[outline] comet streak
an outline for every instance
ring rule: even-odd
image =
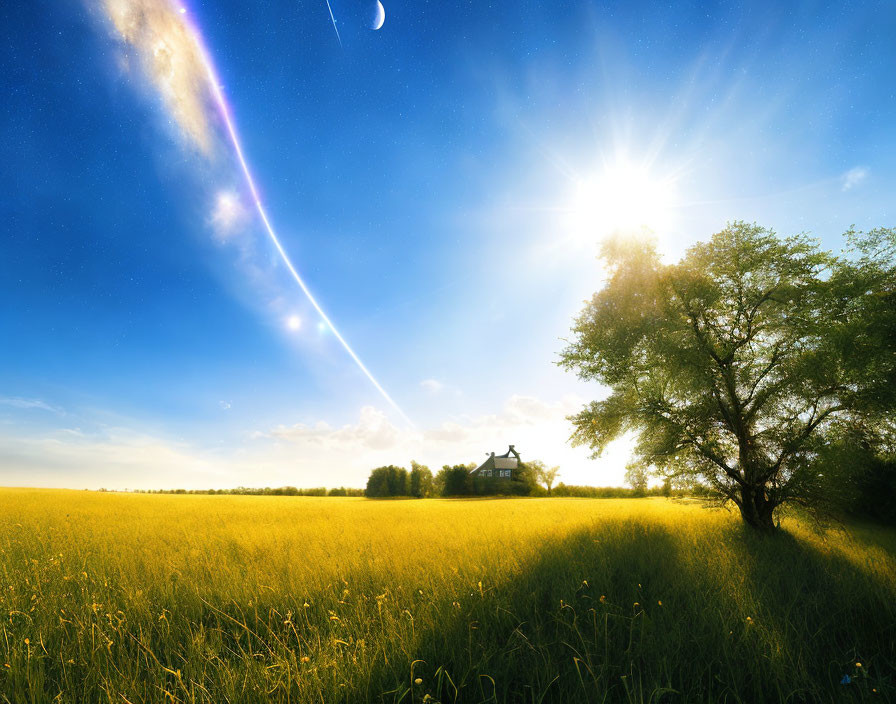
[[[334,29],[336,33],[337,39],[342,48],[341,39],[338,30],[333,12],[329,0],[326,0],[326,2],[329,12]]]

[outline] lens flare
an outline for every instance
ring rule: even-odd
[[[185,15],[185,23],[190,30],[199,49],[211,91],[226,129],[256,210],[270,239],[287,269],[319,316],[359,368],[382,396],[409,426],[414,427],[413,423],[373,375],[338,330],[312,293],[288,256],[268,216],[261,199],[242,147],[231,111],[223,93],[220,81],[209,54],[202,40],[200,31],[194,22],[186,21],[189,15]]]

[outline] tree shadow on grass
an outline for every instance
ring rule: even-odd
[[[793,701],[885,701],[896,696],[896,584],[891,573],[876,570],[863,544],[869,542],[810,541],[784,529],[773,536],[761,536],[739,526],[740,538],[732,542],[743,565],[752,598],[758,609],[757,627],[765,620],[774,628],[774,638],[768,638],[769,674],[779,694]]]
[[[833,551],[822,551],[787,533],[758,537],[733,522],[715,533],[675,532],[666,524],[640,520],[606,524],[539,547],[532,558],[503,583],[490,583],[487,576],[464,597],[442,605],[431,627],[416,632],[414,652],[394,653],[370,671],[365,691],[348,695],[345,700],[395,702],[764,702],[883,701],[896,696],[893,687],[896,663],[896,606],[892,586]],[[851,684],[839,684],[848,673]]]

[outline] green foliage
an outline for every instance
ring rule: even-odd
[[[360,497],[365,496],[365,490],[359,488],[340,487],[331,489],[327,493],[327,495],[333,497]]]
[[[416,498],[424,498],[430,496],[433,490],[433,478],[432,473],[429,468],[412,460],[409,478],[409,491],[410,495]]]
[[[665,477],[661,486],[661,492],[662,496],[667,497],[671,497],[673,490],[672,485],[672,481],[670,477]]]
[[[638,461],[672,478],[690,478],[709,485],[721,498],[735,502],[747,524],[763,530],[774,529],[773,511],[785,501],[816,508],[826,503],[825,483],[815,463],[826,434],[842,423],[853,423],[892,408],[893,331],[893,231],[851,234],[852,242],[865,258],[849,263],[819,249],[815,242],[801,235],[784,239],[760,227],[737,222],[691,248],[678,264],[663,264],[651,243],[612,241],[602,249],[608,279],[575,322],[573,339],[563,352],[561,364],[583,378],[607,384],[613,393],[573,416],[575,444],[588,444],[598,455],[610,441],[629,430],[638,434]],[[872,321],[883,321],[886,334],[856,334]]]
[[[893,455],[885,456],[872,451],[866,447],[861,455],[853,455],[850,460],[853,464],[855,470],[851,479],[855,488],[855,498],[849,507],[854,514],[892,525],[896,525],[896,459]]]
[[[642,491],[629,487],[603,487],[568,485],[561,482],[553,490],[551,496],[559,498],[567,497],[576,498],[597,498],[601,499],[618,498],[629,498],[634,499],[649,496],[658,497],[658,496],[679,498],[694,497],[701,498],[705,497],[707,492],[706,488],[698,485],[687,488],[669,486],[665,483],[657,487],[647,488]]]
[[[535,483],[544,487],[548,495],[550,495],[554,484],[560,471],[559,466],[549,467],[541,460],[528,460],[525,464],[529,469]]]
[[[329,491],[325,487],[297,488],[293,486],[285,486],[283,487],[266,487],[262,488],[240,487],[229,489],[171,489],[149,490],[137,490],[133,493],[197,495],[235,495],[268,496],[330,496],[363,495],[363,490],[342,488],[338,490],[334,489]]]
[[[649,475],[646,468],[641,463],[632,463],[627,466],[625,476],[625,480],[632,488],[636,496],[645,496],[647,492],[648,488]]]
[[[434,485],[439,495],[447,497],[469,495],[473,493],[473,486],[469,468],[464,465],[453,465],[455,466],[444,465],[434,479]]]
[[[410,484],[407,470],[393,465],[373,469],[367,481],[366,496],[370,498],[379,498],[405,496],[410,496]]]
[[[896,525],[896,455],[871,437],[860,428],[851,428],[835,434],[819,452],[818,468],[842,513]]]
[[[581,500],[372,501],[145,495],[0,489],[0,607],[0,702],[19,704],[130,702],[280,704],[309,702],[407,704],[642,702],[646,704],[890,702],[896,700],[896,531],[887,529],[816,532],[799,520],[785,517],[781,534],[763,537],[743,530],[733,514],[661,499],[593,501]]]
[[[512,471],[512,478],[489,477],[478,475],[471,475],[469,493],[480,496],[527,496],[542,493],[541,487],[538,486],[536,478],[536,470],[532,463],[520,463],[517,468]],[[474,464],[471,469],[476,469]]]
[[[831,338],[839,358],[846,368],[856,397],[853,401],[878,423],[887,424],[896,405],[896,229],[875,229],[866,233],[851,229],[847,234],[848,250],[832,274],[830,304],[837,323],[831,330]]]
[[[529,495],[539,493],[541,489],[538,484],[536,470],[527,462],[520,462],[518,467],[513,474],[513,483],[518,484],[520,495]]]
[[[561,482],[553,489],[552,496],[559,498],[571,497],[578,498],[636,498],[634,490],[628,487],[603,487],[568,485]]]

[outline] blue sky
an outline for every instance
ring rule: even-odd
[[[625,443],[597,462],[567,445],[566,415],[603,391],[559,370],[554,363],[575,312],[601,283],[596,250],[621,173],[648,183],[629,210],[652,213],[659,244],[670,260],[732,219],[755,220],[784,234],[807,230],[836,250],[846,227],[893,226],[896,185],[896,8],[890,3],[802,3],[385,2],[386,22],[378,32],[366,28],[371,5],[361,0],[332,0],[343,45],[338,44],[325,2],[94,0],[80,3],[7,3],[0,7],[0,297],[0,484],[111,487],[364,484],[368,468],[387,462],[465,463],[514,442],[526,455],[559,464],[568,483],[618,484],[624,471]],[[192,54],[198,37],[214,64],[263,202],[286,251],[334,323],[413,424],[409,426],[366,379],[292,281],[260,223],[220,114]]]

